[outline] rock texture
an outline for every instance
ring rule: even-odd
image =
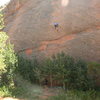
[[[28,56],[35,54],[39,57],[50,56],[53,54],[63,51],[67,53],[69,55],[71,55],[75,57],[80,57],[86,60],[93,61],[100,61],[100,0],[11,0],[11,1],[5,10],[5,20],[6,26],[5,30],[8,34],[9,35],[11,40],[15,45],[15,50],[20,53],[24,54]],[[58,31],[54,29],[53,23],[58,21],[59,25]]]

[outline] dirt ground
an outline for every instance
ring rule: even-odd
[[[60,93],[59,89],[55,89],[46,87],[42,89],[44,90],[43,91],[42,95],[40,95],[39,94],[38,99],[34,99],[37,100],[44,100],[49,98],[49,97],[57,95],[59,93]],[[33,100],[29,98],[30,99],[23,99],[25,98],[21,99],[8,97],[4,98],[0,98],[0,100]],[[33,93],[33,95],[34,95],[34,94]]]

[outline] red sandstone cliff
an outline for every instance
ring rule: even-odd
[[[63,51],[64,51],[69,55],[71,55],[75,57],[80,57],[87,60],[96,61],[100,61],[100,0],[11,0],[11,1],[5,10],[5,20],[6,26],[5,30],[8,34],[9,35],[11,40],[15,45],[15,50],[18,52],[23,53],[30,56],[30,55],[34,54],[40,57],[47,56]],[[57,32],[56,29],[55,31],[53,24],[54,22],[58,22],[60,26]]]

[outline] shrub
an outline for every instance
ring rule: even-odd
[[[11,97],[12,95],[12,93],[7,86],[2,86],[4,87],[0,87],[0,96],[3,97],[9,97],[7,96]]]
[[[88,73],[91,79],[95,81],[94,82],[96,86],[95,87],[99,88],[100,86],[100,64],[96,62],[92,62],[88,63]]]

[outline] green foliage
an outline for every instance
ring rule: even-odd
[[[72,71],[74,67],[74,59],[72,57],[68,56],[67,56],[63,53],[60,54],[56,55],[58,56],[53,57],[52,61],[53,61],[55,67],[56,65],[55,70],[55,77],[56,75],[55,79],[58,80],[60,80],[60,83],[63,84],[63,88],[65,89],[67,83],[68,86],[71,77],[69,76],[72,75]]]
[[[6,33],[2,31],[0,31],[0,81],[0,85],[10,85],[8,84],[12,83],[13,79],[12,81],[13,77],[13,73],[15,68],[15,63],[17,62],[15,54],[13,49],[13,45],[11,45],[9,39],[8,41],[8,37]],[[3,28],[4,28],[3,16],[0,12],[0,30]]]
[[[1,31],[4,27],[4,20],[3,15],[1,10],[0,13],[0,29]]]
[[[73,84],[77,87],[76,88],[85,90],[86,89],[92,88],[93,86],[92,79],[91,81],[88,75],[88,70],[87,63],[81,60],[79,60],[78,62],[77,60],[75,71],[76,69],[77,74],[76,72],[77,77],[75,78],[77,78],[75,84]]]
[[[5,62],[5,53],[6,49],[5,51],[6,44],[7,36],[4,32],[0,32],[0,73],[1,75],[4,70],[5,72],[5,68],[6,66],[4,62]]]
[[[54,56],[50,59],[45,60],[45,62],[42,68],[37,70],[40,70],[41,74],[40,75],[46,78],[47,76],[48,82],[49,80],[52,87],[53,81],[59,81],[60,85],[61,83],[64,89],[66,88],[72,89],[76,89],[85,90],[92,88],[93,88],[93,83],[90,79],[88,75],[88,72],[87,63],[81,60],[79,60],[75,62],[74,58],[70,57],[71,56],[67,56],[63,53],[59,54],[55,56]]]
[[[67,93],[62,93],[56,96],[51,97],[48,99],[46,100],[99,100],[100,99],[100,95],[99,94],[100,92],[98,92],[97,92],[93,90],[84,92],[82,91],[78,91],[74,90],[76,91],[67,91]]]
[[[6,89],[5,90],[1,88],[0,91],[1,91],[0,94],[1,97],[8,97],[9,96],[10,97],[19,98],[23,100],[25,99],[26,100],[40,100],[38,99],[41,94],[42,96],[43,91],[42,87],[38,86],[39,85],[32,84],[28,81],[23,79],[22,76],[18,75],[16,75],[17,85],[18,83],[17,87],[15,86],[7,88],[9,87],[5,87]],[[2,94],[4,95],[1,95]]]
[[[88,73],[90,74],[94,77],[96,77],[94,78],[100,77],[100,64],[95,62],[92,62],[88,64]]]
[[[35,74],[34,69],[39,67],[38,66],[36,59],[35,61],[35,59],[31,61],[31,60],[23,58],[24,57],[18,56],[18,64],[16,70],[16,72],[23,76],[23,78],[33,83],[35,83],[37,78],[36,76],[35,78]]]
[[[93,73],[93,77],[89,74],[88,69],[89,71],[89,66],[86,62],[82,60],[77,60],[77,62],[74,58],[63,53],[59,53],[61,54],[58,54],[50,58],[45,59],[42,63],[37,62],[37,60],[36,59],[30,60],[29,60],[19,57],[17,70],[23,77],[24,78],[27,80],[31,81],[33,83],[39,83],[41,85],[45,80],[46,79],[52,88],[53,84],[57,83],[59,83],[55,85],[59,85],[63,87],[63,89],[72,89],[85,90],[94,89],[95,84],[94,79],[94,75]],[[97,76],[99,77],[98,74]],[[99,75],[99,72],[98,73]]]
[[[2,86],[4,87],[0,87],[0,97],[11,97],[12,95],[12,93],[7,86]]]
[[[91,79],[92,78],[94,80],[95,84],[97,84],[96,88],[97,86],[97,88],[100,87],[100,63],[95,62],[92,62],[88,63],[88,73]]]

